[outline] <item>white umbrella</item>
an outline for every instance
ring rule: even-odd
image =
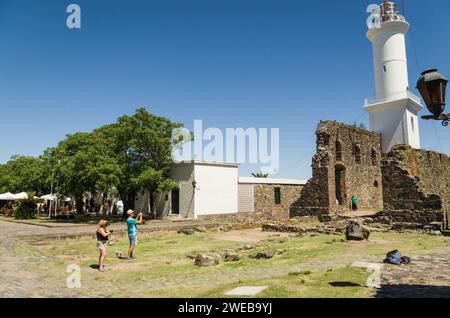
[[[9,192],[1,194],[0,195],[0,200],[8,201],[11,200],[15,200],[15,198],[14,194],[13,194]]]
[[[17,194],[15,194],[14,197],[15,200],[28,199],[28,197],[27,193],[23,192]]]
[[[70,202],[71,200],[71,199],[64,196],[63,195],[61,196],[57,194],[50,194],[42,196],[39,198],[42,199],[49,201],[58,201],[56,200],[60,199],[66,202]]]
[[[48,195],[41,196],[40,199],[43,199],[49,201],[55,201],[57,200],[57,196],[54,194],[46,194]]]

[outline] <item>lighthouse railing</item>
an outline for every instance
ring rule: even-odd
[[[403,91],[391,94],[388,96],[380,98],[378,97],[374,97],[365,99],[365,106],[370,105],[383,103],[387,102],[392,101],[409,98],[418,103],[421,104],[421,98],[416,95],[408,89],[408,90]]]

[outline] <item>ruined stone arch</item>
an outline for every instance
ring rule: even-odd
[[[346,206],[347,202],[346,177],[346,168],[344,165],[340,164],[336,164],[335,167],[335,187],[336,199],[339,203],[339,205],[344,206]]]

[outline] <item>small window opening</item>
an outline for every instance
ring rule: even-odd
[[[280,203],[281,205],[281,188],[277,187],[276,189],[275,187],[274,197],[275,195],[275,204],[279,205]]]

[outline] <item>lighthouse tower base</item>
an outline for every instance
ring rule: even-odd
[[[364,108],[370,115],[370,130],[381,134],[381,144],[383,153],[388,153],[395,145],[402,144],[411,146],[412,148],[421,149],[420,140],[418,112],[423,108],[419,98],[407,90],[404,97],[385,101],[375,101],[370,104],[367,100]]]

